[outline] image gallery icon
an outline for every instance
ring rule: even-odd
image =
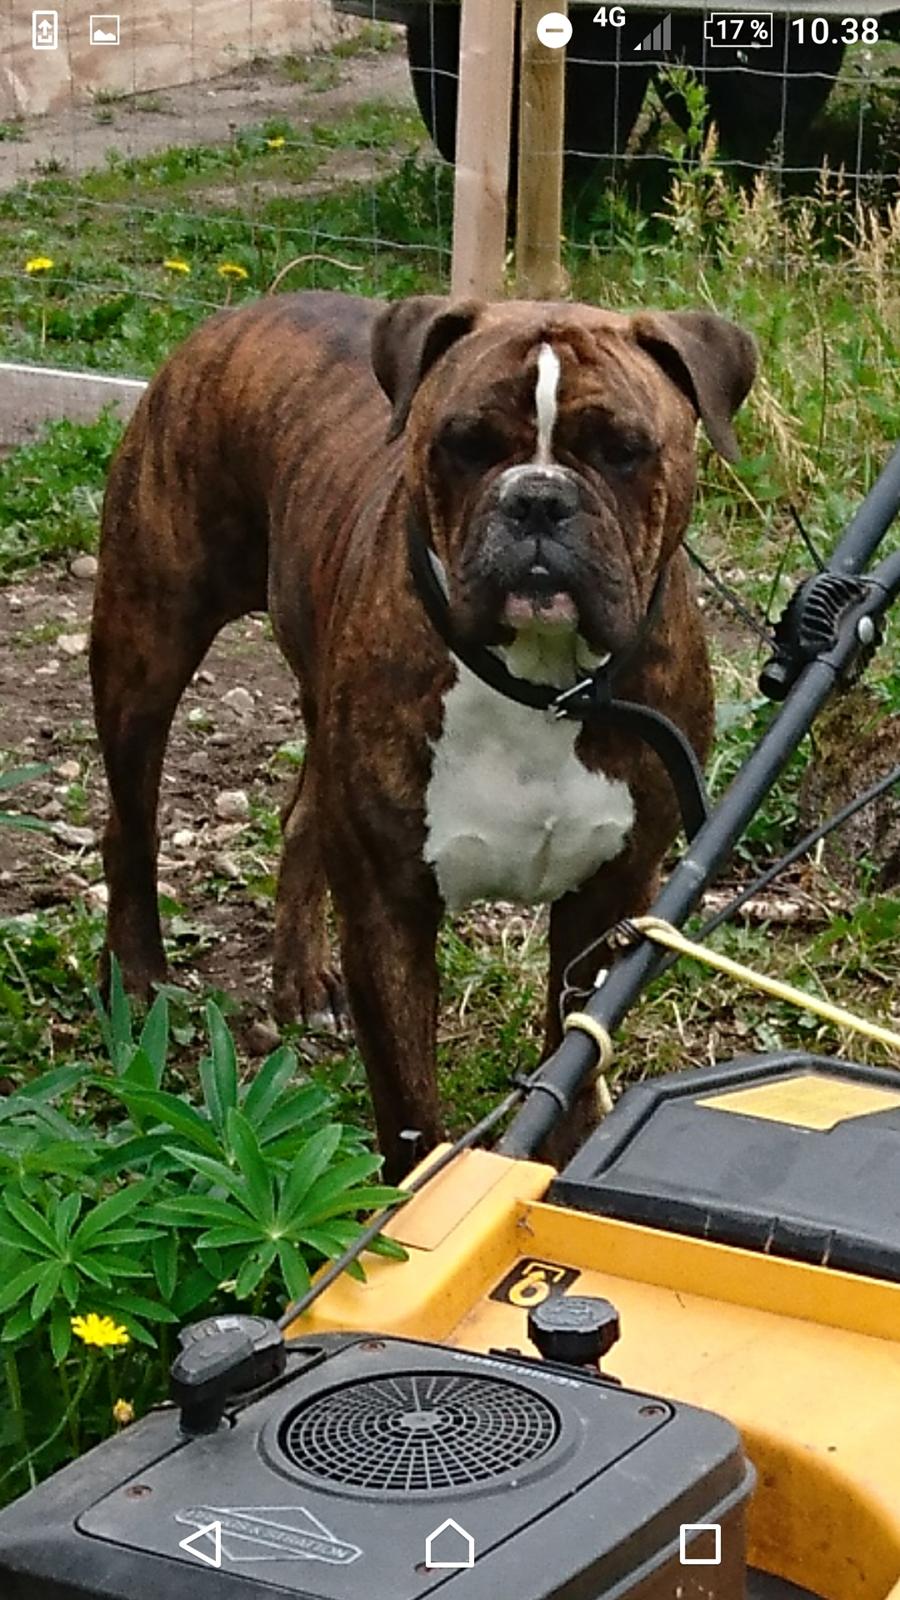
[[[120,15],[101,15],[95,14],[90,16],[89,33],[91,45],[104,46],[118,45],[120,41]]]
[[[54,50],[58,48],[58,12],[54,10],[32,11],[32,48],[36,50]]]

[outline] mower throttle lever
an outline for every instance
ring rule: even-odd
[[[281,1376],[286,1366],[286,1349],[283,1334],[275,1323],[263,1317],[231,1314],[211,1317],[182,1329],[178,1336],[181,1349],[170,1370],[170,1397],[180,1406],[180,1431],[189,1436],[214,1433],[220,1425],[228,1399],[237,1392],[255,1389]]]

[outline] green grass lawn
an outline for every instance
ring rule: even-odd
[[[709,307],[751,328],[760,344],[763,373],[739,421],[743,460],[730,468],[701,444],[700,489],[691,537],[700,553],[759,610],[775,615],[808,561],[795,529],[792,504],[821,550],[828,551],[900,434],[900,209],[886,200],[861,203],[827,170],[808,193],[782,199],[770,174],[744,190],[729,181],[710,146],[699,165],[688,165],[670,130],[666,184],[654,198],[600,188],[569,200],[563,249],[573,296],[612,306]],[[77,182],[53,173],[0,197],[0,346],[4,357],[147,375],[209,310],[263,294],[287,267],[282,288],[324,287],[391,296],[443,288],[448,276],[452,175],[422,148],[422,128],[412,112],[376,101],[309,128],[279,122],[242,132],[223,146],[168,150],[135,162],[118,158]],[[38,1086],[49,1063],[64,1072],[43,1121],[62,1140],[80,1118],[98,1118],[102,1137],[117,1128],[78,1074],[109,1075],[109,1046],[86,999],[102,934],[101,916],[80,901],[0,924],[0,1069],[12,1087]],[[464,1129],[537,1057],[545,951],[541,918],[484,911],[444,930],[443,1091],[451,1127]],[[877,893],[877,862],[858,869],[858,890],[829,901],[827,875],[815,875],[816,892],[835,909],[796,928],[748,922],[716,936],[731,953],[881,1019],[890,1017],[900,973],[897,896]],[[684,962],[658,982],[624,1029],[614,1075],[618,1083],[744,1048],[834,1047],[833,1035],[806,1016],[741,993]],[[94,545],[104,474],[119,426],[109,417],[86,429],[64,424],[0,464],[0,576],[6,581]],[[756,696],[757,651],[716,610],[713,629],[721,721],[712,784],[719,793],[772,714]],[[748,833],[735,865],[738,876],[772,859],[796,837],[805,751]],[[7,1333],[6,1381],[17,1421],[0,1432],[0,1463],[13,1461],[30,1426],[11,1349],[23,1340],[26,1386],[44,1382],[48,1352],[27,1318]],[[196,1099],[204,1023],[196,994],[173,993],[170,1068],[176,1093]],[[336,1116],[358,1126],[369,1120],[363,1077],[353,1051],[335,1055],[310,1070]],[[273,802],[261,800],[237,855],[238,869],[261,899],[270,898],[278,823]],[[23,1161],[22,1135],[6,1137],[0,1116],[0,1174],[5,1188],[40,1206],[69,1183]],[[36,1471],[102,1433],[113,1396],[100,1369],[91,1376],[91,1425],[79,1429],[70,1396],[59,1401],[64,1427]],[[900,661],[889,646],[874,669],[864,714],[878,724],[900,714]],[[176,951],[175,976],[188,969],[202,933],[188,931]],[[153,1262],[159,1296],[171,1282],[171,1260]],[[366,179],[342,177],[343,161],[366,159]],[[73,793],[71,820],[83,819],[84,792]],[[877,1047],[852,1044],[859,1057],[884,1060]],[[232,893],[228,884],[210,877],[210,897]],[[46,270],[25,270],[36,257],[53,262]]]

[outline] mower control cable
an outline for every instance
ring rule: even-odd
[[[701,925],[696,935],[697,940],[703,940],[729,920],[748,902],[764,891],[775,879],[832,833],[840,828],[856,814],[900,782],[900,762],[886,774],[805,835],[776,861],[740,890],[717,912]],[[565,969],[560,1002],[561,1010],[571,997],[584,997],[591,991],[570,981],[574,970],[616,936],[620,923],[600,934],[574,956]],[[661,963],[657,975],[661,975],[675,964],[677,956],[672,954]]]
[[[302,1296],[289,1304],[279,1319],[278,1326],[283,1330],[309,1309],[318,1298],[348,1267],[352,1265],[378,1236],[391,1216],[452,1163],[460,1153],[480,1143],[523,1099],[530,1080],[524,1080],[506,1094],[503,1099],[476,1124],[459,1137],[401,1187],[403,1191],[398,1198],[382,1207],[354,1241],[317,1276],[316,1280]]]
[[[546,1092],[562,1111],[569,1109],[560,1091],[552,1083],[543,1083],[536,1077],[520,1073],[513,1081],[515,1087],[471,1129],[457,1139],[403,1188],[404,1195],[380,1210],[354,1242],[320,1274],[307,1292],[289,1305],[279,1320],[278,1326],[283,1329],[306,1312],[319,1296],[350,1266],[354,1263],[380,1233],[392,1215],[467,1149],[477,1144],[520,1104],[527,1092],[538,1089]],[[892,771],[806,836],[777,862],[738,894],[720,911],[702,926],[697,936],[698,940],[704,939],[804,853],[900,780],[899,763]],[[596,1038],[601,1073],[608,1063],[604,1059],[608,1037],[599,1026]],[[570,967],[588,956],[610,936],[603,934],[576,957]],[[667,970],[680,958],[674,952],[663,963],[659,971]],[[612,1109],[611,1096],[603,1109]],[[617,925],[627,931],[628,923]]]

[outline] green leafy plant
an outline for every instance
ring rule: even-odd
[[[303,1293],[318,1262],[337,1256],[362,1233],[361,1215],[399,1197],[399,1191],[370,1182],[382,1164],[363,1134],[334,1119],[335,1096],[315,1082],[298,1082],[298,1057],[288,1046],[274,1050],[254,1075],[242,1074],[235,1042],[220,1007],[210,1000],[205,1009],[208,1049],[199,1064],[196,1082],[169,1089],[170,996],[161,990],[139,1027],[114,961],[107,1004],[95,990],[91,996],[110,1067],[105,1072],[78,1063],[56,1069],[0,1100],[0,1349],[12,1423],[8,1439],[0,1431],[0,1488],[5,1445],[14,1455],[6,1476],[46,1469],[109,1430],[116,1400],[110,1388],[112,1362],[141,1402],[164,1393],[169,1354],[168,1329],[186,1318],[247,1300],[261,1313],[276,1314],[286,1298]],[[84,1327],[108,1347],[99,1354],[72,1339]],[[369,1248],[402,1260],[403,1250],[382,1238]]]
[[[50,769],[44,764],[32,764],[0,773],[0,795],[8,793],[44,775]],[[21,813],[0,809],[0,825],[19,829],[37,831],[47,831],[47,824],[40,819]]]
[[[95,423],[81,424],[62,419],[49,425],[38,442],[21,447],[0,463],[0,577],[52,556],[67,555],[92,548],[96,542],[102,492],[109,461],[122,433],[122,422],[109,407]]]

